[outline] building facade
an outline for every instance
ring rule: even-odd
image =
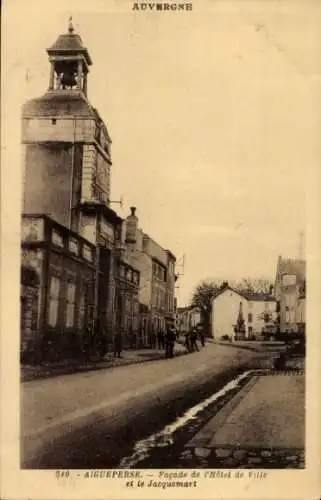
[[[124,222],[123,234],[125,235],[125,244],[123,250],[124,259],[139,271],[140,280],[139,283],[139,308],[141,312],[139,326],[139,344],[144,345],[155,346],[157,335],[160,331],[165,331],[166,325],[170,322],[174,324],[175,318],[175,284],[176,280],[175,269],[175,265],[176,259],[173,253],[163,247],[154,240],[138,226],[138,220],[135,207],[131,207],[131,213]]]
[[[56,276],[52,289],[62,302],[73,302],[78,312],[76,298],[80,293],[76,282],[71,286],[59,282],[69,272],[67,256],[57,258],[57,247],[66,249],[67,241],[74,241],[74,247],[86,248],[86,255],[92,253],[94,261],[90,263],[86,257],[75,256],[72,266],[75,276],[91,271],[90,290],[87,294],[90,302],[90,320],[83,328],[101,333],[107,346],[112,342],[115,331],[130,332],[137,330],[137,311],[139,276],[137,270],[123,263],[121,255],[122,241],[122,219],[110,208],[111,140],[105,124],[97,111],[88,101],[87,94],[89,69],[92,63],[90,56],[79,35],[74,33],[73,27],[70,23],[68,33],[60,35],[54,44],[47,50],[50,66],[49,85],[44,95],[26,102],[22,109],[22,140],[24,179],[23,202],[23,229],[34,216],[42,216],[46,229],[51,224],[59,224],[51,237],[48,232],[37,251],[40,256],[42,245],[46,245],[46,262],[60,261],[55,265],[62,277]],[[26,268],[22,259],[22,291],[31,294],[29,281],[41,280],[38,290],[40,304],[48,304],[47,290],[50,285],[50,274],[40,273],[40,268]],[[49,328],[74,330],[74,343],[78,342],[83,326],[78,323],[71,324],[71,319],[65,320],[63,306],[59,305],[56,314],[56,325],[43,323],[38,319],[38,336],[43,334],[43,344]],[[28,310],[35,301],[22,299],[22,316],[28,323],[36,321]],[[56,353],[60,352],[60,357],[68,357],[69,353],[61,336],[61,346],[55,345]],[[31,344],[22,340],[22,352],[28,350]],[[23,256],[29,243],[22,236]],[[22,325],[22,338],[27,335],[28,327]],[[126,340],[125,344],[132,344],[132,333]],[[46,286],[42,286],[42,279],[49,280]],[[37,273],[32,280],[30,273]],[[41,314],[48,312],[40,308]],[[88,264],[85,271],[84,260]]]
[[[212,337],[219,340],[223,337],[253,339],[261,338],[264,334],[264,332],[268,325],[273,325],[276,320],[277,315],[276,310],[276,302],[274,297],[268,294],[258,293],[245,294],[239,292],[228,286],[224,286],[218,294],[213,298],[212,305]],[[240,316],[242,319],[242,328],[238,331]]]
[[[305,332],[305,308],[306,286],[306,265],[305,261],[297,259],[285,259],[280,256],[278,260],[275,283],[275,294],[278,305],[278,328],[281,333],[301,333]]]
[[[201,311],[199,307],[195,306],[188,306],[179,308],[177,313],[178,319],[177,321],[178,325],[177,327],[180,333],[183,334],[189,332],[192,328],[196,327],[201,324]]]
[[[23,359],[39,361],[44,360],[52,361],[79,355],[93,342],[92,336],[95,312],[95,287],[97,268],[97,252],[95,246],[76,233],[70,231],[47,216],[41,215],[23,215],[22,223],[21,268],[22,273],[21,296],[21,351]]]

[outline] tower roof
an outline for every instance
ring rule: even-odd
[[[89,54],[87,48],[83,44],[81,37],[75,33],[70,18],[68,33],[63,34],[59,35],[57,39],[52,46],[47,49],[47,53],[51,56],[58,55],[83,55],[88,65],[92,65],[92,61]]]
[[[23,106],[23,117],[28,118],[41,116],[56,117],[69,115],[72,116],[97,119],[98,118],[96,110],[91,105],[82,92],[69,90],[65,91],[55,92],[47,92],[46,94],[39,98],[28,100]]]

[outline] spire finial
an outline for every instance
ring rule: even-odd
[[[69,19],[68,31],[71,35],[73,33],[74,29],[72,22],[72,16],[70,16]]]

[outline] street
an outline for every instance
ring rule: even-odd
[[[138,365],[120,367],[96,372],[81,373],[23,383],[21,392],[22,424],[22,468],[49,468],[184,467],[184,458],[191,456],[183,447],[199,430],[249,378],[254,370],[271,368],[270,353],[208,343],[204,349],[186,356],[149,362]]]

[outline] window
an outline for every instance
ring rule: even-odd
[[[95,140],[99,143],[100,143],[101,131],[101,127],[100,123],[96,123],[95,128]]]
[[[83,247],[83,255],[84,259],[88,260],[89,261],[93,261],[93,254],[92,250],[89,246],[85,245]]]
[[[62,248],[64,245],[64,243],[63,238],[61,234],[55,230],[53,230],[52,233],[52,240],[53,244]]]
[[[286,310],[285,317],[285,322],[288,324],[290,321],[290,314],[288,310]]]
[[[125,269],[123,265],[120,265],[119,270],[119,275],[120,277],[124,277],[125,275]]]
[[[251,323],[252,323],[253,319],[253,314],[252,313],[248,313],[248,322]]]
[[[131,302],[130,298],[127,297],[129,296],[126,296],[125,301],[125,310],[127,314],[130,314],[131,312]]]
[[[52,327],[56,327],[58,319],[59,296],[60,288],[60,279],[56,277],[52,276],[51,279],[50,284],[49,301],[48,324],[48,325]]]
[[[79,302],[79,306],[78,323],[79,328],[82,329],[84,328],[85,310],[85,286],[84,284],[84,288],[82,291]]]
[[[69,245],[69,251],[74,254],[77,255],[78,255],[79,251],[79,247],[78,242],[75,238],[71,238],[70,237],[68,247]]]
[[[74,283],[68,282],[67,284],[66,305],[66,327],[69,328],[74,326],[75,314],[75,306],[76,290],[76,286]]]
[[[251,309],[252,309],[253,304],[251,303],[253,302],[249,302],[248,304],[248,308]]]

